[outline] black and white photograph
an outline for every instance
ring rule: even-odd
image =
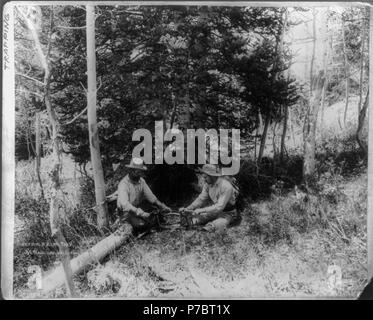
[[[373,275],[373,224],[368,184],[373,154],[368,147],[373,123],[368,117],[370,88],[369,63],[373,42],[373,9],[368,3],[326,2],[279,2],[87,1],[18,1],[6,3],[3,10],[3,68],[1,290],[5,299],[226,299],[358,299]]]

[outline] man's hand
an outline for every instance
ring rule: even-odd
[[[192,211],[184,207],[182,207],[177,210],[181,213],[183,213],[189,212]]]
[[[179,213],[190,213],[190,214],[194,212],[193,210],[188,208],[182,207],[178,209]]]
[[[198,209],[196,209],[192,212],[195,214],[200,214],[205,212],[206,211],[202,208]]]
[[[136,213],[137,215],[144,218],[148,218],[150,215],[151,214],[144,211],[140,208],[137,208]]]
[[[170,209],[167,205],[163,204],[162,205],[161,207],[162,211],[167,212],[168,212],[168,213],[172,211],[171,208]]]

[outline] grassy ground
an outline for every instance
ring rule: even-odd
[[[75,283],[81,297],[177,297],[181,298],[206,297],[233,297],[237,298],[250,297],[357,297],[366,282],[366,195],[367,189],[366,172],[357,176],[345,179],[332,177],[323,182],[324,188],[316,195],[307,196],[299,191],[273,194],[269,199],[252,204],[243,214],[242,223],[219,234],[202,232],[197,230],[178,230],[153,233],[141,239],[132,239],[111,255],[100,265],[92,267],[86,274],[75,277]],[[23,281],[21,275],[16,284],[16,297],[32,297],[36,294],[27,288],[25,281],[28,277],[22,268],[17,269],[17,264],[15,269],[24,276]],[[97,242],[100,237],[96,236],[81,238],[81,246],[74,254],[83,251]],[[331,286],[333,266],[340,267],[342,279],[340,284]],[[65,290],[61,289],[53,293],[54,297],[65,297]],[[29,261],[22,261],[24,268],[33,263]]]
[[[243,213],[242,223],[219,234],[190,230],[178,230],[153,233],[141,239],[131,239],[115,252],[111,253],[100,265],[94,266],[74,279],[80,297],[155,297],[168,298],[229,297],[236,298],[287,297],[345,297],[356,298],[366,283],[367,277],[366,223],[367,205],[367,180],[366,165],[356,160],[356,142],[344,136],[352,136],[347,127],[343,134],[337,130],[329,130],[318,151],[325,154],[318,167],[319,189],[317,193],[306,195],[297,189],[288,190],[274,189],[270,198],[250,204]],[[17,162],[16,174],[14,278],[15,296],[25,298],[38,297],[38,293],[26,285],[30,275],[27,271],[30,266],[36,265],[45,270],[53,268],[57,250],[55,244],[43,248],[35,255],[26,243],[51,243],[48,219],[48,201],[41,201],[39,185],[31,161]],[[94,213],[87,208],[94,203],[93,185],[89,179],[83,179],[71,158],[64,158],[62,177],[65,208],[70,220],[65,229],[71,252],[75,256],[93,246],[101,238],[95,227]],[[46,157],[42,162],[42,177],[45,194],[49,198],[48,174],[50,162]],[[65,289],[61,288],[52,293],[51,297],[66,297]]]
[[[366,173],[357,177],[346,179],[334,185],[336,191],[330,191],[330,184],[317,196],[306,196],[298,191],[282,195],[273,195],[270,199],[253,204],[244,212],[242,223],[219,234],[202,232],[197,230],[178,230],[153,233],[141,239],[131,239],[98,266],[94,266],[84,274],[74,278],[80,297],[116,297],[131,298],[142,297],[187,298],[210,297],[252,298],[281,297],[285,298],[300,297],[343,297],[356,298],[366,283]],[[34,297],[33,292],[21,285],[16,293],[20,297]],[[341,269],[341,282],[333,285],[332,267]],[[86,240],[81,250],[94,244],[99,239],[94,237]],[[60,289],[53,293],[54,297],[65,297],[65,289]]]
[[[347,297],[356,298],[361,291],[366,281],[365,213],[366,183],[365,174],[343,183],[339,186],[346,200],[334,207],[334,212],[328,211],[326,226],[319,218],[309,218],[307,226],[296,224],[295,217],[290,217],[292,210],[282,211],[299,201],[296,194],[273,199],[256,204],[244,213],[244,218],[240,226],[231,228],[220,234],[203,232],[195,230],[181,231],[177,230],[151,234],[143,239],[131,241],[112,254],[106,263],[90,271],[82,281],[77,281],[81,295],[88,297],[157,297],[167,298],[230,297],[234,298],[255,297]],[[258,226],[262,226],[273,222],[280,215],[288,215],[281,223],[278,219],[278,227],[284,230],[258,230]],[[332,266],[340,267],[342,279],[341,284],[331,285],[333,279]],[[310,205],[307,214],[313,211]]]

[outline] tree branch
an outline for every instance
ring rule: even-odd
[[[139,11],[133,11],[123,10],[119,10],[121,11],[116,11],[116,13],[125,13],[132,14],[140,16],[143,16],[143,13]]]
[[[97,89],[98,92],[102,86],[102,78],[100,75],[99,80],[99,85]]]
[[[85,29],[86,29],[86,26],[75,27],[63,26],[55,26],[55,28],[59,28],[72,30]]]
[[[72,123],[76,120],[83,114],[84,114],[85,111],[87,111],[87,107],[85,108],[76,116],[71,120],[64,123],[61,125],[68,125]]]
[[[44,96],[38,93],[26,90],[16,89],[14,90],[16,91],[27,94],[32,94],[41,98],[44,98]]]
[[[86,94],[87,94],[87,90],[82,83],[83,82],[79,82],[83,89]]]
[[[308,37],[304,38],[292,39],[293,42],[300,41],[310,40],[314,40],[314,37]]]
[[[44,85],[44,83],[38,80],[24,74],[18,73],[15,74],[17,75],[33,81],[42,86]]]

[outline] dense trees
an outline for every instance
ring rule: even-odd
[[[342,97],[345,92],[344,84],[349,83],[348,91],[361,94],[359,112],[363,109],[366,94],[367,64],[366,44],[368,32],[365,11],[360,8],[348,8],[341,12],[328,11],[325,24],[327,35],[324,42],[326,62],[322,69],[326,75],[315,103],[310,100],[311,96],[295,82],[288,70],[292,62],[292,54],[284,36],[292,24],[292,13],[298,10],[308,12],[297,8],[174,6],[96,6],[95,36],[97,83],[97,127],[104,172],[131,154],[134,145],[131,138],[134,130],[143,127],[154,130],[154,120],[164,120],[166,127],[177,126],[181,128],[239,128],[247,146],[258,136],[261,140],[257,161],[262,159],[270,124],[282,128],[280,154],[282,160],[285,152],[285,138],[289,111],[297,114],[303,119],[314,121],[311,104],[319,108]],[[44,19],[39,19],[38,30],[42,51],[46,53],[48,42],[47,18],[52,10],[55,14],[55,24],[50,35],[50,98],[60,119],[60,137],[65,151],[71,153],[78,163],[84,164],[91,159],[87,112],[87,41],[85,8],[80,6],[55,6],[51,7],[34,7]],[[26,146],[18,152],[20,158],[24,153],[35,154],[35,126],[33,122],[38,112],[44,118],[43,79],[44,73],[29,39],[24,37],[25,26],[19,18],[16,37],[17,53],[17,147]],[[42,120],[40,130],[41,143],[47,152],[53,128]],[[314,66],[311,79],[320,78]],[[337,30],[344,20],[344,34]],[[348,64],[348,80],[344,76]],[[319,86],[320,82],[309,81]]]
[[[346,128],[350,96],[359,94],[358,110],[356,114],[357,132],[356,137],[360,147],[365,153],[365,143],[361,141],[361,131],[364,126],[365,111],[362,107],[363,93],[367,91],[367,52],[364,48],[367,40],[367,9],[358,7],[353,7],[340,10],[313,8],[313,23],[311,40],[312,44],[312,53],[310,61],[309,93],[306,105],[304,132],[304,148],[303,153],[304,159],[303,176],[306,181],[314,175],[316,162],[315,157],[316,135],[316,128],[319,109],[321,108],[321,125],[322,127],[325,106],[344,99],[344,108],[343,121],[338,120],[342,131]],[[316,59],[316,53],[321,54]]]
[[[282,24],[282,10],[269,8],[259,8],[161,7],[98,7],[96,30],[97,76],[100,88],[97,95],[100,139],[103,159],[106,167],[130,154],[133,146],[131,140],[133,130],[140,127],[153,126],[155,119],[163,119],[168,125],[172,124],[180,127],[225,128],[240,128],[242,133],[248,137],[258,125],[259,113],[268,120],[281,116],[281,106],[287,103],[292,92],[290,81],[277,74],[286,68],[286,59],[277,59],[278,34]],[[78,28],[86,24],[82,8],[64,7],[59,14],[66,24],[65,28],[56,29],[55,44],[59,51],[59,58],[55,60],[53,73],[54,85],[54,99],[62,118],[67,123],[75,116],[79,115],[85,107],[85,93],[82,87],[87,82],[84,68],[85,52],[85,30]],[[64,140],[77,161],[84,163],[89,159],[87,121],[84,112],[77,120],[62,127]]]

